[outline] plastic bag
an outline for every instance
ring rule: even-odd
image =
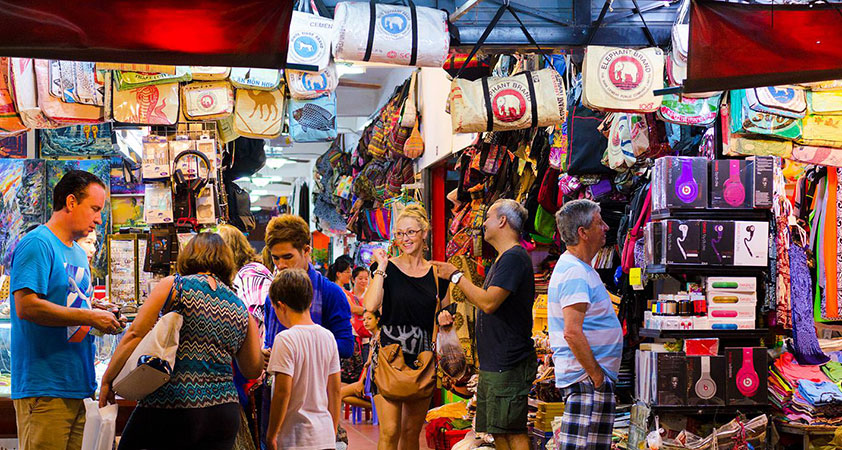
[[[86,410],[86,420],[83,435],[81,450],[112,450],[116,434],[116,420],[118,413],[118,405],[114,404],[99,408],[98,403],[91,399],[85,399],[84,403]]]
[[[451,326],[439,331],[436,344],[436,349],[441,369],[445,375],[455,380],[459,380],[464,376],[467,369],[467,363],[465,355],[458,338],[453,327]]]

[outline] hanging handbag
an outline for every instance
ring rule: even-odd
[[[526,71],[507,77],[484,77],[476,81],[472,81],[461,78],[464,66],[452,81],[446,110],[451,114],[453,133],[514,130],[557,125],[566,120],[567,100],[563,79],[553,67],[552,62],[533,38],[510,5],[506,2],[498,11],[469,54],[468,61],[472,59],[501,18],[504,12],[508,11],[517,21],[528,40],[548,62],[549,68],[536,71]]]
[[[192,75],[192,79],[198,81],[217,81],[226,80],[229,76],[231,72],[231,67],[203,66],[190,66],[189,69]]]
[[[112,114],[115,121],[123,123],[146,125],[174,125],[178,120],[180,104],[179,83],[170,83],[148,86],[126,90],[112,89]]]
[[[214,120],[231,115],[234,109],[234,93],[231,84],[226,81],[216,81],[214,82],[195,82],[184,85],[181,90],[182,108],[184,115],[187,120],[203,121]]]
[[[334,93],[311,100],[304,100],[290,99],[289,104],[289,126],[291,138],[295,142],[320,142],[334,140],[337,136],[336,113],[336,97]]]
[[[663,88],[664,55],[660,48],[654,47],[639,50],[604,46],[588,46],[585,51],[585,58],[583,66],[583,103],[590,108],[608,111],[633,112],[656,112],[660,107],[662,97],[653,95],[654,90]]]
[[[338,85],[339,79],[336,72],[335,64],[330,63],[325,69],[319,72],[309,72],[289,70],[285,71],[287,82],[291,97],[297,99],[312,99],[317,98],[335,91]]]
[[[23,122],[16,110],[13,98],[9,88],[9,58],[3,57],[0,60],[0,137],[12,137],[30,130]]]
[[[50,64],[50,60],[35,60],[34,64],[38,91],[37,97],[39,106],[44,115],[53,121],[65,125],[88,124],[103,122],[103,108],[98,106],[75,103],[65,103],[59,98],[51,95],[51,87]]]
[[[664,121],[681,125],[708,127],[714,123],[719,112],[720,96],[716,95],[711,97],[703,98],[692,98],[673,94],[669,94],[664,96],[660,107],[657,114],[659,119]]]
[[[614,175],[613,171],[601,163],[601,158],[608,145],[608,139],[597,129],[605,118],[605,114],[585,107],[576,98],[571,104],[568,114],[568,128],[567,173],[571,175],[607,174]]]
[[[791,155],[793,147],[792,141],[769,139],[760,139],[739,135],[730,135],[728,141],[728,146],[723,148],[723,153],[727,156],[748,156],[757,155],[778,156],[783,158],[787,158]]]
[[[280,89],[269,91],[246,89],[237,89],[233,123],[235,131],[238,135],[256,139],[265,138],[274,138],[280,135],[284,120],[284,96]]]
[[[314,72],[324,71],[330,62],[331,52],[334,35],[333,31],[334,23],[332,19],[320,16],[317,9],[313,8],[309,0],[298,0],[297,10],[293,11],[289,27],[289,41],[288,46],[286,68],[294,70],[304,70]]]
[[[30,58],[9,58],[9,84],[14,102],[17,110],[21,117],[22,122],[29,128],[38,129],[58,128],[64,125],[51,120],[44,115],[38,104],[37,94],[38,90],[36,80],[34,65],[34,60]]]
[[[254,68],[231,68],[230,81],[234,87],[239,88],[262,90],[274,90],[280,85],[281,79],[281,71],[276,69]]]
[[[629,232],[622,249],[621,266],[624,273],[628,273],[635,262],[634,253],[637,241],[643,237],[645,225],[650,221],[651,215],[651,197],[652,193],[651,186],[647,188],[647,193],[641,209],[639,213],[638,219],[634,226]]]
[[[116,71],[114,74],[118,89],[123,90],[133,89],[146,86],[179,82],[188,82],[192,80],[192,76],[188,66],[177,66],[174,74],[146,72],[136,72]]]
[[[417,79],[420,73],[420,69],[415,70],[410,77],[409,90],[405,101],[403,104],[401,111],[401,120],[400,124],[402,127],[413,128],[418,126],[418,117],[419,113],[418,108],[418,84]]]
[[[842,148],[821,147],[794,145],[790,158],[795,161],[807,164],[812,164],[821,166],[842,167]]]
[[[773,114],[757,112],[750,109],[746,100],[744,90],[731,90],[730,95],[730,132],[740,134],[759,134],[772,136],[785,139],[798,139],[802,134],[802,121]]]
[[[444,10],[422,7],[416,7],[412,0],[407,0],[407,6],[378,3],[371,0],[367,2],[341,2],[336,5],[334,19],[336,30],[336,40],[334,44],[334,56],[341,60],[385,63],[407,66],[430,67],[440,68],[444,63],[450,49],[450,34],[448,30],[447,14]]]
[[[784,117],[797,119],[802,118],[806,115],[807,109],[806,91],[800,88],[784,86],[779,87],[770,87],[754,88],[745,90],[746,101],[750,109],[757,112],[773,114]]]
[[[835,90],[837,91],[811,91],[807,93],[808,105],[809,114],[820,115],[842,115],[842,91]]]
[[[416,358],[415,367],[411,367],[406,364],[400,344],[392,344],[384,346],[381,344],[377,356],[377,363],[372,377],[381,396],[391,401],[402,402],[431,398],[436,385],[436,359],[433,351],[423,351]],[[433,275],[435,279],[436,295],[436,309],[434,317],[436,321],[441,310],[441,301],[439,297],[439,281],[437,269],[433,265]],[[433,338],[435,342],[435,329]]]
[[[800,138],[795,140],[799,144],[809,146],[829,147],[842,148],[842,116],[807,115],[803,120],[803,130]]]

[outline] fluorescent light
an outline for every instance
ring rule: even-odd
[[[258,206],[252,206],[250,209],[251,212],[257,212],[262,210],[262,208]]]
[[[264,187],[268,185],[272,180],[271,178],[267,177],[250,177],[250,182],[254,185],[258,187]]]
[[[289,163],[288,159],[275,157],[271,157],[266,159],[266,166],[273,169],[278,169]]]

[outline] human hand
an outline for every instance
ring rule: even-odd
[[[278,446],[277,445],[277,441],[276,437],[271,439],[267,437],[265,444],[265,449],[268,450],[279,450]]]
[[[107,382],[107,384],[104,380],[100,389],[99,406],[101,408],[106,406],[109,404],[115,404],[116,402],[115,395],[112,388],[111,382]]]
[[[388,255],[385,250],[381,248],[378,248],[373,251],[372,255],[374,260],[376,261],[378,265],[377,269],[380,270],[385,271],[388,260]]]
[[[447,327],[452,326],[454,322],[453,317],[450,312],[446,310],[442,310],[438,316],[438,322],[440,327]]]
[[[605,383],[605,377],[604,373],[600,370],[596,377],[591,377],[591,380],[594,385],[595,389],[599,389],[602,388]]]
[[[263,366],[264,371],[267,370],[268,365],[271,353],[271,349],[261,349],[262,355],[263,353],[264,363],[264,368]]]
[[[116,334],[122,329],[122,325],[115,315],[110,311],[98,309],[88,310],[90,315],[89,324],[101,332],[109,334]]]
[[[439,278],[446,280],[449,280],[453,274],[458,270],[455,266],[447,262],[431,261],[431,264],[437,268]]]

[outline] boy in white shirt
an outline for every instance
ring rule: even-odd
[[[311,282],[306,272],[296,269],[287,269],[280,272],[272,283],[269,294],[278,319],[287,329],[277,334],[266,371],[275,376],[266,445],[269,450],[327,450],[336,448],[335,439],[341,406],[340,391],[340,365],[337,344],[331,332],[313,322],[309,311],[313,294]]]

